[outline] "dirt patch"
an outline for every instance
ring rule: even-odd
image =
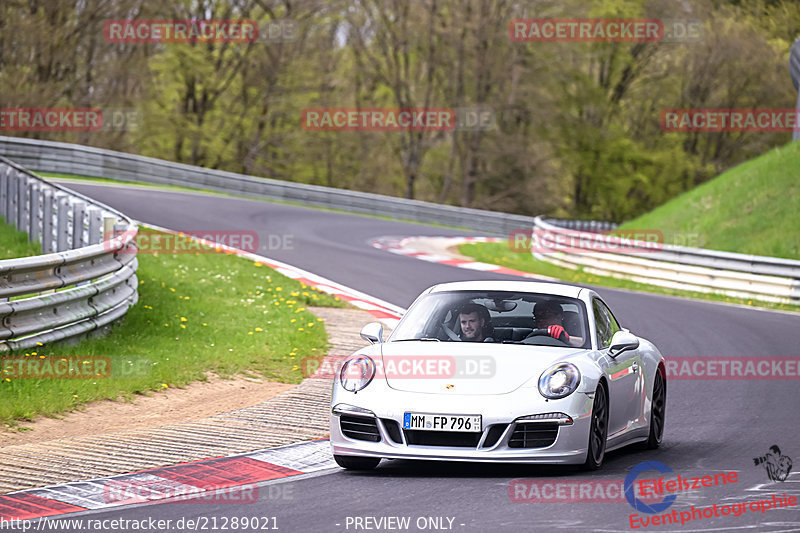
[[[79,410],[56,418],[39,417],[35,421],[21,424],[23,428],[32,428],[24,431],[6,429],[0,432],[0,447],[4,446],[35,443],[44,441],[133,430],[195,420],[258,404],[297,385],[266,381],[248,377],[238,377],[234,379],[223,379],[210,374],[208,382],[196,382],[182,389],[167,389],[155,392],[150,396],[139,395],[131,402],[105,400],[88,404]]]

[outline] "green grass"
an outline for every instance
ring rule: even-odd
[[[643,284],[611,277],[599,276],[586,272],[582,269],[574,270],[557,266],[547,262],[537,260],[528,252],[520,252],[511,250],[507,240],[495,243],[471,243],[459,245],[459,252],[478,261],[499,265],[517,270],[549,276],[565,282],[580,285],[590,285],[623,289],[722,302],[790,311],[800,311],[799,306],[733,298],[718,294],[709,294],[691,291],[685,291]]]
[[[651,212],[624,224],[622,229],[657,229],[668,235],[682,236],[689,245],[725,251],[796,259],[800,259],[800,224],[797,219],[800,212],[800,143],[793,142],[740,165],[666,203]]]
[[[40,242],[29,242],[27,233],[18,230],[13,226],[5,223],[0,216],[0,259],[7,259],[25,257],[42,254]]]
[[[307,306],[344,306],[340,300],[285,277],[266,266],[229,254],[161,254],[139,254],[139,301],[108,336],[85,340],[73,346],[49,345],[14,355],[21,358],[106,356],[110,358],[111,376],[94,379],[18,379],[0,378],[0,421],[13,426],[17,420],[30,420],[37,415],[56,415],[95,400],[124,398],[168,387],[181,387],[193,382],[206,380],[208,371],[225,377],[255,373],[267,379],[299,384],[303,377],[299,363],[306,357],[321,357],[327,349],[327,337],[322,322],[306,310]]]

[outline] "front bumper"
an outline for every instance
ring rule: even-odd
[[[334,409],[330,418],[330,439],[334,455],[364,456],[398,459],[563,464],[580,464],[585,462],[591,416],[592,396],[577,392],[564,399],[530,402],[531,390],[508,394],[485,396],[448,396],[410,393],[392,390],[388,395],[391,399],[391,406],[383,401],[376,405],[349,393],[334,395]],[[442,435],[434,445],[417,443],[421,434],[424,440],[431,432],[411,432],[402,429],[404,412],[474,415],[482,415],[483,431],[474,437],[475,442],[448,446],[448,435]],[[519,433],[514,432],[523,426],[529,428],[558,427],[554,441],[543,446],[520,447]],[[341,416],[347,420],[364,422],[374,441],[351,438],[355,433],[351,430],[342,431]],[[564,413],[573,420],[568,424],[558,424],[551,420],[522,422],[519,418],[546,413]],[[346,423],[346,428],[359,427]]]

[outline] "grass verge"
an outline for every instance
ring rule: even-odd
[[[796,223],[800,208],[800,143],[794,142],[773,150],[727,171],[715,178],[679,196],[648,213],[622,225],[621,229],[658,229],[666,235],[675,235],[694,246],[732,252],[796,259],[800,259],[800,224]]]
[[[718,294],[679,290],[644,284],[612,277],[600,276],[586,272],[582,269],[574,270],[557,266],[547,262],[537,260],[529,253],[522,253],[511,250],[507,240],[495,243],[471,243],[459,245],[459,252],[478,261],[502,266],[526,272],[534,273],[552,277],[568,283],[616,288],[697,299],[715,301],[796,312],[800,311],[800,306],[757,301],[747,299],[733,298]]]
[[[78,379],[19,379],[4,366],[0,386],[0,421],[12,427],[18,420],[30,420],[37,415],[53,416],[92,401],[123,398],[169,387],[182,387],[192,382],[207,380],[207,371],[226,377],[250,373],[286,383],[299,383],[303,378],[299,363],[302,357],[324,355],[327,348],[327,338],[322,321],[306,310],[306,306],[345,306],[342,301],[286,277],[263,265],[225,253],[139,254],[139,300],[108,336],[85,340],[73,346],[55,345],[12,355],[40,370],[46,361],[107,358],[110,374]],[[0,240],[6,242],[4,230]]]

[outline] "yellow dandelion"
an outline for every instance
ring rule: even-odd
[[[169,384],[163,383],[161,384],[162,388],[169,388],[168,385]]]
[[[173,288],[170,288],[171,293],[172,292],[176,292],[177,291]]]
[[[167,323],[164,324],[165,328],[166,327],[170,325]]]
[[[187,327],[183,324],[182,324],[179,326],[183,329],[184,329]]]
[[[253,331],[249,331],[248,334],[248,335],[252,335],[254,334]]]
[[[37,352],[31,352],[31,355],[37,355]]]
[[[275,290],[278,291],[282,291],[282,287],[276,287]]]
[[[181,323],[182,322],[187,322],[187,318],[182,316],[180,318]]]
[[[304,331],[304,329],[305,328],[302,327],[298,328],[298,331]]]
[[[297,320],[294,318],[293,318],[289,321],[292,323],[293,323]]]
[[[203,326],[207,326],[207,323],[203,322],[205,323],[202,323]]]
[[[261,267],[262,265],[262,263],[258,262],[254,262],[254,266],[257,267]]]
[[[259,332],[263,330],[261,329],[263,328],[257,327],[256,326],[255,331]]]
[[[78,395],[73,395],[73,398],[78,398]]]
[[[12,381],[8,378],[5,378],[6,383],[7,382],[8,382]]]

